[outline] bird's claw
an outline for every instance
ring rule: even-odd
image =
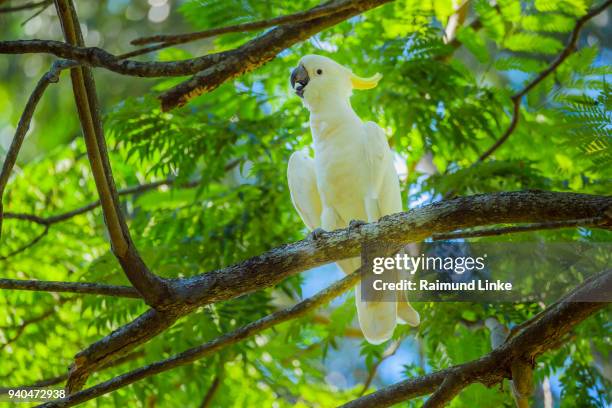
[[[362,220],[351,220],[349,223],[349,230],[357,229],[362,226],[368,223]]]
[[[326,232],[324,229],[320,228],[316,228],[310,232],[307,239],[315,241],[318,240],[323,237],[323,236]]]

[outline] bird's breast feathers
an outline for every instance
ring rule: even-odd
[[[322,199],[327,202],[335,202],[355,199],[364,195],[368,182],[368,174],[366,150],[368,148],[364,144],[363,130],[347,128],[339,129],[328,137],[318,140],[315,144],[315,167],[318,185],[322,195]]]

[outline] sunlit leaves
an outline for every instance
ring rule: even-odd
[[[556,54],[559,50],[563,48],[563,44],[557,39],[533,33],[519,32],[508,37],[504,42],[505,47],[513,51],[517,51],[548,54]]]
[[[561,14],[554,14],[551,13],[547,14],[537,14],[524,16],[521,20],[521,25],[524,30],[531,31],[554,32],[568,32],[572,30],[575,24],[575,19]]]
[[[486,32],[494,41],[499,42],[503,39],[506,32],[505,24],[501,14],[493,7],[489,1],[483,0],[478,0],[474,2],[474,8],[478,14],[481,20]]]
[[[535,0],[535,7],[538,11],[545,12],[549,12],[560,11],[571,15],[580,16],[586,13],[586,11],[588,8],[588,2],[581,0]]]
[[[477,32],[469,27],[465,27],[458,30],[457,36],[458,40],[468,49],[474,54],[480,63],[485,63],[489,61],[490,56],[485,43],[484,39],[476,33]]]
[[[311,143],[307,111],[288,85],[289,72],[304,53],[328,55],[361,75],[383,72],[384,77],[377,89],[355,92],[350,101],[361,118],[379,123],[409,170],[403,187],[412,202],[432,202],[448,194],[465,194],[534,188],[609,194],[611,177],[609,67],[605,66],[607,51],[578,40],[578,50],[521,101],[519,126],[505,144],[487,162],[473,163],[507,128],[512,107],[509,97],[549,65],[564,45],[577,19],[591,5],[579,0],[521,2],[517,0],[470,0],[466,19],[457,33],[458,44],[444,44],[445,25],[458,4],[452,1],[397,0],[330,28],[280,54],[278,58],[171,113],[161,113],[154,95],[182,78],[146,82],[130,78],[130,87],[101,70],[96,72],[114,176],[119,187],[176,177],[174,185],[120,198],[138,250],[152,271],[168,278],[184,277],[228,266],[282,244],[303,238],[306,232],[290,202],[285,176],[289,154]],[[350,293],[329,307],[273,328],[199,362],[161,374],[100,399],[100,406],[190,406],[199,403],[225,360],[224,378],[214,406],[337,406],[358,395],[366,370],[377,364],[388,345],[371,346],[359,338],[353,297]],[[0,343],[16,333],[18,323],[54,307],[53,317],[25,330],[0,368],[0,378],[16,385],[64,373],[78,351],[147,310],[140,300],[85,296],[58,303],[69,296],[11,292],[0,303],[11,314],[0,317]],[[68,84],[60,84],[44,97],[60,102],[52,109],[41,105],[23,163],[9,185],[4,211],[51,215],[70,210],[97,199],[83,144],[61,142],[77,135],[71,96]],[[492,315],[510,328],[542,310],[538,304],[415,304],[424,321],[419,329],[399,327],[393,338],[408,337],[403,346],[414,360],[399,362],[407,378],[479,357],[490,350],[488,330],[478,323]],[[13,278],[103,282],[110,284],[129,284],[111,252],[100,208],[54,226],[39,244],[0,264],[2,275]],[[296,275],[277,286],[199,309],[141,348],[139,357],[93,375],[90,385],[205,342],[303,298],[302,279]],[[601,313],[575,329],[575,341],[537,360],[536,379],[560,375],[564,405],[607,405],[601,391],[610,388],[592,363],[609,342],[609,320]],[[179,13],[189,24],[154,29],[161,31],[184,32],[279,16],[317,6],[318,1],[297,2],[236,0],[181,1]],[[183,59],[240,45],[259,33],[236,33],[158,52],[157,60]],[[577,239],[609,241],[606,231],[585,228],[503,236],[494,239],[522,242]],[[510,392],[476,386],[468,387],[454,402],[458,406],[501,406],[511,400]],[[42,228],[36,224],[10,219],[4,220],[1,255],[30,241]],[[15,124],[20,95],[9,81],[24,74],[17,69],[0,88],[3,119]],[[328,359],[345,351],[352,347],[347,368],[330,376]],[[153,28],[133,20],[116,29],[125,35],[150,34]],[[424,154],[430,154],[440,173],[429,178],[415,169]],[[51,153],[35,143],[42,138],[61,145]],[[378,375],[370,389],[384,385],[391,380]],[[104,16],[87,19],[91,32]],[[602,29],[593,23],[586,28],[601,37]],[[113,50],[122,44],[108,41],[103,47]],[[2,138],[13,133],[1,128]]]

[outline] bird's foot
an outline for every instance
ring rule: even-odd
[[[349,223],[349,227],[348,225],[349,230],[358,229],[362,226],[368,223],[362,220],[351,220]]]
[[[326,232],[324,229],[320,228],[316,228],[310,232],[307,238],[308,239],[314,241],[321,239]]]

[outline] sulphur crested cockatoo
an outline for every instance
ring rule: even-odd
[[[358,77],[349,69],[324,56],[308,55],[301,59],[299,65],[291,73],[291,85],[310,113],[310,124],[313,140],[314,160],[305,149],[293,153],[289,160],[287,173],[292,202],[303,221],[316,238],[317,229],[332,230],[348,227],[352,220],[376,221],[383,216],[402,211],[402,202],[398,177],[393,164],[393,156],[383,130],[374,122],[363,122],[352,109],[350,98],[353,89],[361,90],[374,88],[382,76],[377,74],[369,78]],[[395,302],[372,301],[366,302],[361,300],[361,287],[358,283],[355,294],[359,323],[365,338],[371,343],[378,344],[388,340],[392,335],[397,322],[415,326],[419,325],[419,315],[402,296]],[[350,258],[337,263],[345,273],[352,273],[360,267],[360,258]]]

